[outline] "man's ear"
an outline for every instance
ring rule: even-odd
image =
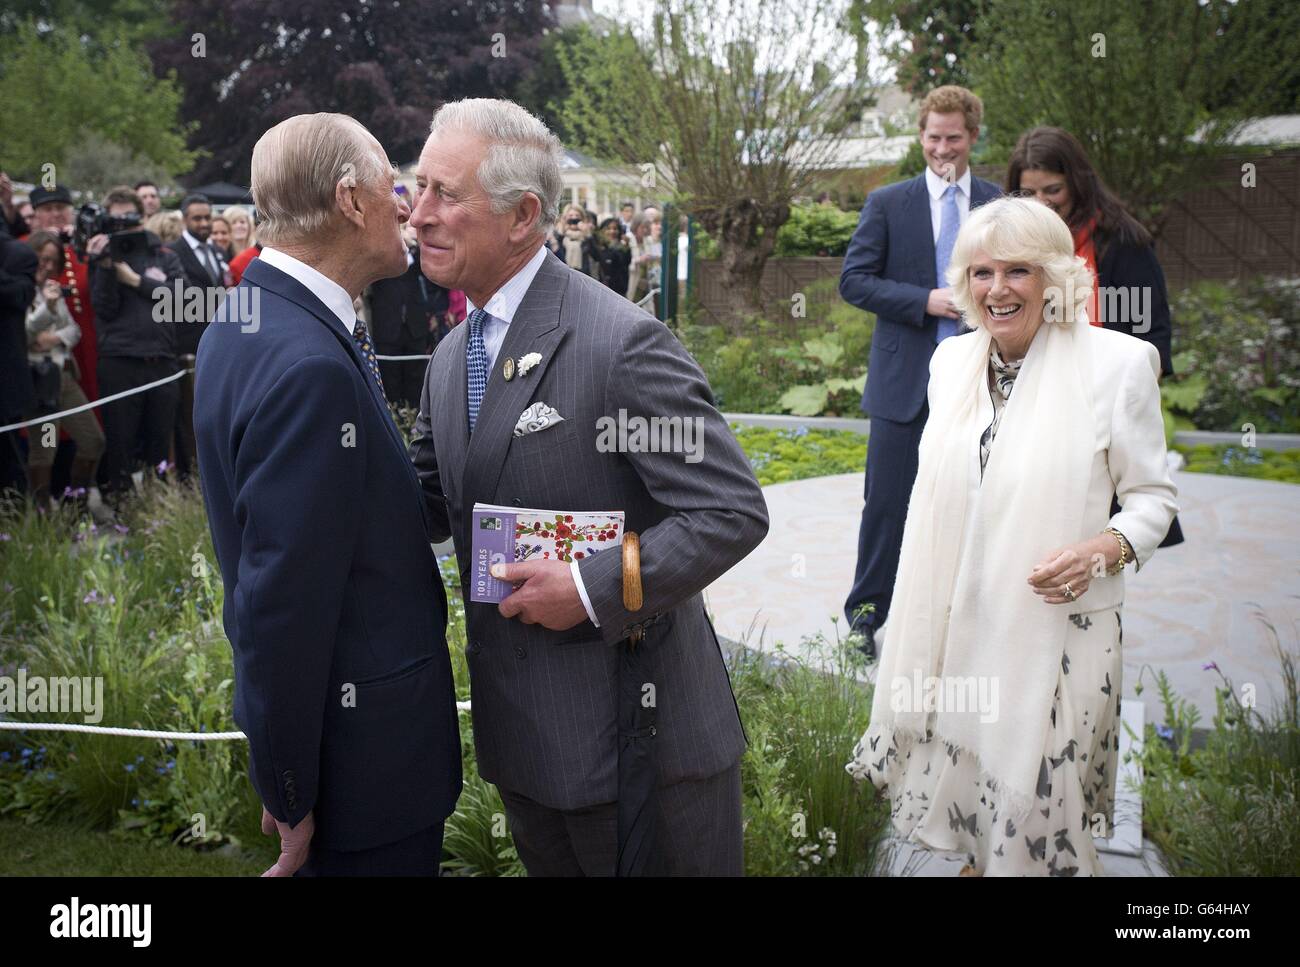
[[[335,186],[335,202],[338,210],[350,223],[363,228],[364,220],[361,204],[361,192],[359,187],[348,183],[349,179],[340,179]]]
[[[510,226],[509,237],[513,243],[520,243],[536,232],[537,227],[540,223],[542,206],[539,197],[531,192],[525,192],[514,210],[514,218]]]

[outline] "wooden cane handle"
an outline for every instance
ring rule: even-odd
[[[630,612],[639,611],[643,605],[643,597],[641,576],[639,536],[631,531],[624,533],[622,544],[622,589],[624,609]]]

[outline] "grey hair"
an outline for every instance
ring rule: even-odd
[[[332,112],[293,116],[265,131],[253,149],[251,168],[252,193],[260,216],[256,229],[261,241],[272,244],[301,241],[323,229],[335,211],[335,196],[337,184],[350,181],[353,185],[378,185],[387,173],[376,149],[377,142],[362,124],[349,116]]]
[[[558,219],[562,184],[560,165],[563,150],[559,140],[536,116],[510,100],[473,98],[446,103],[435,112],[430,127],[431,136],[450,130],[461,130],[482,139],[489,146],[477,172],[478,181],[488,196],[493,213],[501,214],[515,207],[526,193],[533,193],[541,202],[541,213],[534,227],[535,234],[544,235]]]
[[[1040,268],[1044,285],[1045,319],[1074,323],[1084,311],[1094,280],[1085,260],[1075,255],[1073,237],[1065,222],[1050,208],[1030,199],[1003,197],[974,209],[958,234],[947,270],[947,282],[953,289],[953,300],[971,328],[980,328],[983,316],[972,295],[968,271],[975,256],[981,253],[994,260],[1025,263]]]

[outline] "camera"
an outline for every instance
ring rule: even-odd
[[[85,261],[87,254],[87,244],[90,238],[100,234],[109,235],[109,245],[103,254],[115,261],[123,261],[130,255],[145,248],[146,242],[144,233],[139,230],[142,219],[138,211],[115,216],[96,203],[87,203],[77,211],[73,236],[74,248],[78,256]]]

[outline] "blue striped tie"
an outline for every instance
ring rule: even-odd
[[[483,310],[476,308],[468,316],[469,334],[467,349],[468,420],[470,433],[473,432],[486,387],[488,371],[487,355],[483,338],[483,328],[490,315]]]
[[[936,246],[936,268],[937,288],[947,287],[946,274],[960,226],[960,216],[956,198],[958,189],[956,185],[949,184],[942,199],[940,231]],[[945,317],[939,317],[935,340],[936,344],[956,333],[959,325],[958,321]]]

